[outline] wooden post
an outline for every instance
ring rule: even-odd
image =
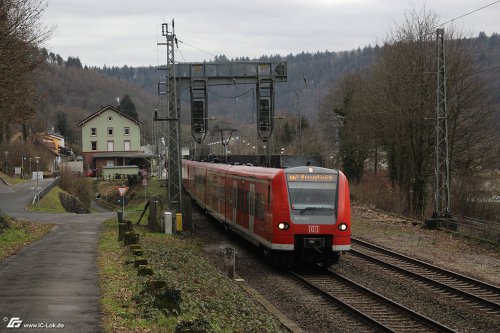
[[[126,223],[119,223],[118,226],[119,226],[118,241],[122,241],[124,238],[124,234],[128,231],[129,231]]]
[[[229,279],[233,280],[234,279],[235,271],[235,253],[233,248],[225,248],[224,251],[224,265],[225,271]]]
[[[150,231],[154,231],[156,232],[160,230],[158,230],[157,215],[157,199],[155,196],[150,202],[149,211],[148,228]]]
[[[183,201],[182,199],[183,205],[182,211],[184,222],[183,220],[184,228],[189,231],[194,231],[193,227],[192,218],[192,211],[191,202],[192,202],[188,195],[187,196],[184,190],[183,193]]]

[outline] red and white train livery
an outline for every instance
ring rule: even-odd
[[[308,262],[320,262],[327,266],[337,262],[341,253],[350,249],[351,226],[350,221],[350,203],[348,181],[341,171],[311,166],[304,166],[282,169],[248,166],[220,164],[183,160],[183,186],[196,203],[219,221],[256,245],[287,263],[291,263],[296,260]]]

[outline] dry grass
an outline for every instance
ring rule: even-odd
[[[215,332],[280,332],[279,323],[244,293],[236,283],[227,279],[203,257],[198,243],[189,236],[178,236],[150,233],[140,228],[135,228],[139,233],[144,254],[156,274],[151,278],[137,276],[137,270],[129,263],[132,257],[129,250],[117,241],[117,220],[113,219],[105,223],[105,230],[100,241],[99,268],[99,282],[102,296],[101,300],[103,316],[102,324],[104,332],[182,332],[175,328],[182,323],[195,319],[205,319]],[[150,279],[166,281],[168,286],[181,292],[180,308],[175,311],[164,311],[156,308],[151,295],[143,292]],[[196,329],[188,332],[198,332]]]
[[[39,239],[46,235],[52,229],[53,225],[18,221],[2,215],[0,218],[8,220],[8,228],[0,230],[0,260],[1,260],[20,251],[22,248],[30,243]]]

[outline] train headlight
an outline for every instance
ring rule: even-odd
[[[278,224],[278,229],[281,230],[285,230],[289,229],[289,224],[286,222],[282,222]]]
[[[342,223],[338,225],[338,229],[341,231],[346,231],[348,228],[347,224],[343,223]]]

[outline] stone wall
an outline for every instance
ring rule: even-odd
[[[79,199],[68,194],[63,192],[59,193],[59,198],[62,205],[65,209],[66,211],[71,212],[78,214],[86,214],[90,212],[89,208],[85,207],[84,205]]]

